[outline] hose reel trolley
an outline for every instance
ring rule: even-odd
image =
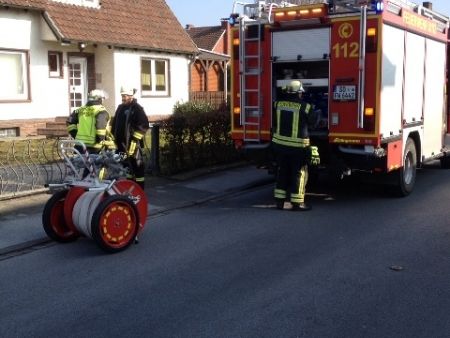
[[[112,150],[103,150],[98,154],[89,154],[84,144],[71,140],[63,140],[58,143],[60,152],[70,172],[66,181],[60,184],[52,184],[48,185],[53,194],[44,207],[42,218],[43,227],[47,235],[54,240],[63,243],[71,242],[81,237],[87,237],[93,239],[102,250],[112,253],[124,250],[137,240],[137,236],[143,229],[146,221],[148,209],[148,201],[144,191],[136,182],[124,178],[127,169],[123,167],[124,156],[117,154]]]

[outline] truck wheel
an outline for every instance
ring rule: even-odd
[[[65,200],[68,190],[63,190],[57,192],[49,199],[45,205],[42,216],[42,222],[44,230],[49,237],[54,240],[58,242],[63,243],[71,242],[77,239],[79,236],[78,232],[74,231],[68,227],[64,217],[64,204]]]
[[[396,195],[400,197],[404,197],[410,194],[413,190],[415,183],[416,178],[417,158],[416,147],[414,141],[410,138],[408,138],[405,147],[403,158],[403,167],[392,174],[396,174],[396,187],[395,191]]]
[[[135,239],[139,229],[139,215],[136,207],[130,199],[121,195],[111,195],[102,200],[95,210],[91,222],[91,229],[92,237],[103,250],[110,253],[118,252],[127,248]]]
[[[440,159],[440,164],[442,169],[450,169],[450,156],[445,156],[441,158]]]

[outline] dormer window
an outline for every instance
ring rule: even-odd
[[[53,1],[62,3],[75,5],[89,7],[95,8],[99,8],[100,6],[100,0],[53,0]]]

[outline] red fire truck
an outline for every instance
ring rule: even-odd
[[[450,167],[450,129],[447,125],[448,116],[446,83],[448,79],[447,74],[449,18],[433,11],[431,3],[415,4],[407,0],[345,1],[290,0],[286,1],[255,1],[251,3],[235,2],[230,21],[233,26],[232,32],[231,95],[232,137],[236,147],[257,154],[270,148],[272,108],[283,87],[293,79],[300,79],[307,92],[308,99],[322,115],[316,128],[311,133],[311,142],[319,147],[322,164],[329,169],[337,170],[340,175],[361,171],[378,174],[394,186],[397,193],[406,197],[414,188],[417,168],[430,161],[440,159],[442,167]]]

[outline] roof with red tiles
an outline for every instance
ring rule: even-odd
[[[226,30],[221,26],[210,26],[208,27],[186,27],[186,31],[197,46],[199,48],[212,51],[218,42],[220,38],[224,35]]]
[[[91,8],[78,5],[65,4],[51,0],[0,0],[0,7],[15,7],[41,11],[52,29],[59,40],[67,40],[76,42],[97,43],[106,44],[115,46],[182,53],[197,53],[198,51],[195,45],[164,0],[101,0],[101,8]]]

